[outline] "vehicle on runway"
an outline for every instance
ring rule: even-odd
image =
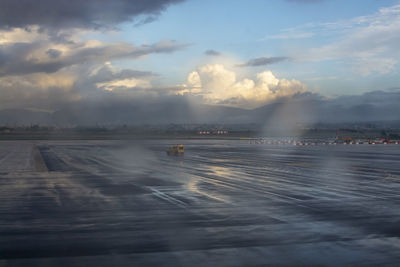
[[[184,153],[184,146],[181,144],[177,145],[175,145],[169,148],[168,147],[167,154],[171,156],[176,156],[183,155]]]

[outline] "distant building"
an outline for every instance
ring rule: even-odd
[[[219,135],[224,135],[228,134],[228,131],[224,130],[216,130],[214,131],[198,131],[197,134],[202,135],[208,135],[212,134]]]
[[[203,135],[208,135],[212,133],[209,131],[198,131],[198,134]]]
[[[6,127],[0,127],[0,133],[6,134],[11,133],[11,130],[13,129]]]

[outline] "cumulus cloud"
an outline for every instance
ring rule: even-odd
[[[69,103],[79,101],[81,98],[79,91],[74,88],[74,84],[76,81],[76,76],[66,72],[60,72],[58,73],[48,74],[40,73],[18,76],[9,76],[0,78],[0,105],[1,109],[12,108],[37,108],[53,110],[60,108]]]
[[[11,108],[41,108],[49,110],[56,110],[80,101],[102,101],[103,98],[111,94],[121,98],[128,98],[133,99],[138,96],[156,96],[161,94],[155,93],[151,85],[152,80],[158,78],[158,75],[149,71],[142,71],[127,69],[120,69],[114,66],[109,62],[89,66],[83,65],[76,65],[64,68],[54,73],[34,73],[15,75],[11,75],[0,77],[0,109]]]
[[[46,28],[89,28],[93,29],[104,28],[108,28],[123,22],[135,19],[139,22],[144,23],[152,21],[168,6],[175,3],[182,2],[181,0],[115,0],[111,1],[103,0],[71,0],[67,1],[61,0],[37,0],[33,1],[29,0],[2,0],[0,3],[0,27],[7,28],[23,28],[29,25],[36,25]]]
[[[236,73],[228,69],[223,65],[219,64],[209,64],[200,67],[188,75],[187,82],[179,93],[186,94],[201,95],[207,103],[220,104],[249,108],[259,106],[282,97],[288,97],[300,92],[307,92],[306,86],[299,81],[295,80],[279,79],[269,70],[264,71],[256,74],[254,78],[248,78],[238,79]]]
[[[257,58],[251,59],[248,61],[244,63],[236,65],[238,67],[248,67],[263,66],[277,63],[288,60],[290,58],[286,57],[259,57],[261,58]]]

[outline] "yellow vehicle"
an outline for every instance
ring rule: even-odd
[[[177,145],[175,145],[169,148],[168,147],[167,154],[170,155],[183,155],[184,153],[184,146],[181,144]]]
[[[347,143],[349,143],[353,141],[354,140],[350,137],[341,137],[338,139]]]

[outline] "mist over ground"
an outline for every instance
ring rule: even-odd
[[[305,124],[309,125],[321,123],[346,123],[386,121],[395,121],[399,119],[400,109],[400,92],[375,91],[358,96],[343,96],[331,99],[322,97],[316,94],[306,93],[298,94],[288,98],[282,98],[269,104],[253,109],[247,109],[217,105],[208,105],[195,103],[185,96],[171,96],[160,99],[148,98],[142,98],[130,101],[126,101],[119,99],[110,99],[110,101],[94,102],[83,101],[68,105],[59,110],[49,112],[29,109],[8,109],[0,110],[0,125],[28,125],[32,124],[65,126],[70,125],[90,126],[101,125],[119,125],[126,124],[130,125],[151,124],[186,123],[210,123],[241,124],[250,123],[267,124],[271,126]]]

